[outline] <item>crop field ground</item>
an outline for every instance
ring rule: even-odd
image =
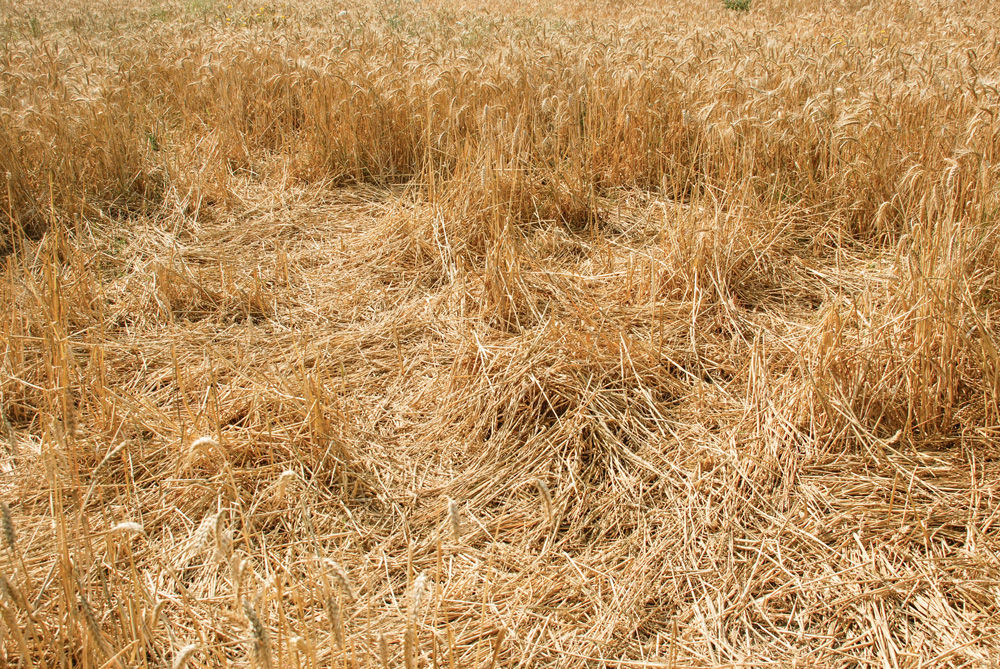
[[[0,0],[0,667],[198,667],[476,669],[507,667],[944,667],[997,668],[1000,649],[1000,26],[988,0],[537,0],[306,0],[286,3],[213,0]]]

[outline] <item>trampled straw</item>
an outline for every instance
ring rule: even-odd
[[[1000,253],[1000,148],[997,122],[1000,27],[987,0],[899,3],[750,2],[746,12],[721,2],[518,2],[287,3],[67,2],[7,3],[0,28],[0,490],[1,656],[28,666],[174,665],[192,643],[187,668],[272,662],[276,666],[571,667],[742,666],[988,666],[1000,656],[998,440],[1000,436]]]

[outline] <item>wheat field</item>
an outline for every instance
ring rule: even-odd
[[[520,668],[537,667],[996,667],[1000,653],[1000,25],[988,0],[493,0],[267,0],[0,0],[0,665],[14,667]]]

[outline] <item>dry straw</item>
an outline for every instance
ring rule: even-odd
[[[261,664],[424,666],[786,666],[986,666],[1000,655],[999,567],[991,557],[998,516],[1000,197],[1000,28],[989,0],[866,3],[762,2],[740,17],[715,2],[579,2],[405,2],[387,12],[369,2],[215,3],[17,2],[0,34],[0,431],[17,437],[0,455],[0,566],[1,655],[33,667],[173,664],[186,643],[199,644],[187,667],[234,665],[241,646]],[[253,568],[282,578],[263,587]],[[294,637],[317,642],[300,654]]]

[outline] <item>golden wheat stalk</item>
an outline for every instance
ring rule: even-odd
[[[184,669],[195,653],[201,649],[195,644],[190,644],[183,647],[176,652],[172,665],[172,669]]]
[[[357,599],[354,588],[347,572],[339,563],[329,558],[325,558],[324,562],[330,569],[334,577],[334,579],[343,591],[349,602],[353,602]]]
[[[250,626],[251,637],[253,656],[258,665],[265,669],[269,669],[273,666],[272,659],[272,651],[268,631],[254,608],[248,600],[243,600],[243,607],[244,614]]]
[[[549,522],[550,527],[554,529],[555,525],[555,515],[554,517],[552,498],[548,486],[542,479],[538,478],[533,481],[538,490],[543,503],[543,507]]]
[[[449,497],[447,500],[447,505],[453,541],[457,544],[461,542],[461,520],[459,508],[457,502]]]
[[[17,550],[16,537],[15,531],[10,509],[6,502],[0,502],[0,522],[2,522],[2,529],[5,543],[7,547],[12,553],[16,554]]]

